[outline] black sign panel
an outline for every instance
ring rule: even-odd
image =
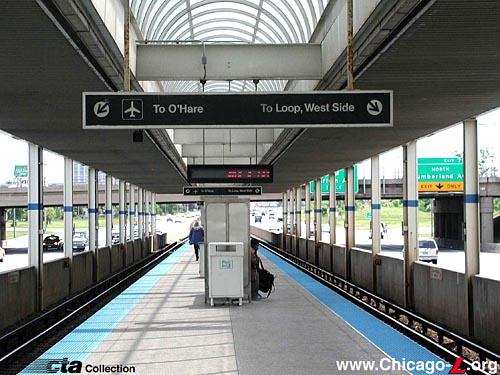
[[[258,186],[238,187],[198,187],[190,186],[183,188],[183,196],[220,196],[229,195],[233,196],[246,195],[262,195],[262,187]]]
[[[181,128],[268,127],[353,127],[357,126],[370,127],[380,127],[393,126],[392,91],[346,91],[328,92],[323,91],[306,93],[216,93],[170,94],[148,93],[83,93],[83,129],[116,129]]]
[[[273,183],[273,167],[269,165],[193,165],[188,165],[187,174],[188,182],[193,183]]]

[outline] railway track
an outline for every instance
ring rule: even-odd
[[[43,312],[30,320],[0,336],[0,374],[16,374],[35,359],[44,351],[92,314],[141,277],[152,268],[179,248],[186,241],[184,239],[167,246],[150,256],[96,284],[84,291],[73,296],[47,311]]]
[[[385,322],[405,335],[428,349],[435,354],[451,364],[455,364],[458,358],[463,358],[462,368],[469,368],[467,374],[495,374],[495,372],[487,372],[486,370],[477,368],[477,362],[488,364],[495,361],[498,367],[500,363],[500,355],[440,326],[421,317],[412,312],[368,291],[294,255],[290,254],[260,238],[255,237],[263,247],[287,262],[293,265],[315,279],[336,292],[379,319]],[[497,367],[497,374],[500,374],[500,368]]]

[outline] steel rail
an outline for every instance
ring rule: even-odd
[[[365,310],[379,319],[383,321],[453,365],[457,358],[463,358],[463,364],[469,368],[468,374],[492,374],[484,370],[474,370],[473,362],[495,362],[500,366],[500,355],[475,343],[464,337],[425,319],[406,309],[366,290],[338,276],[283,250],[256,236],[253,236],[264,248],[307,274]]]
[[[55,332],[55,328],[64,328],[64,324],[70,324],[91,309],[117,292],[131,284],[142,276],[149,270],[180,247],[186,240],[185,238],[167,246],[153,254],[130,266],[74,296],[23,324],[4,334],[0,338],[0,373],[11,365],[15,358],[21,358],[31,352],[34,347]]]

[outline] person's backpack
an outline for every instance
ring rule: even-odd
[[[263,267],[262,261],[260,261],[260,266],[262,266],[258,269],[259,277],[259,290],[263,292],[264,293],[268,293],[267,296],[268,298],[274,288],[274,282],[275,276],[268,271]]]

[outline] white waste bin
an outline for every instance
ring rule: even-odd
[[[208,246],[209,297],[211,306],[214,306],[214,298],[238,298],[240,307],[242,304],[242,300],[244,296],[243,279],[243,264],[244,250],[242,242],[210,242]]]

